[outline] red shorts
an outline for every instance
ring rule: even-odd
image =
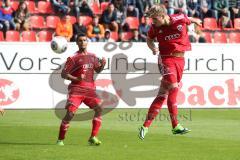
[[[93,109],[93,108],[101,103],[101,101],[96,94],[96,90],[94,89],[88,89],[90,90],[86,90],[83,92],[71,92],[68,95],[67,103],[65,108],[69,110],[67,111],[76,112],[79,107],[80,106],[82,102],[90,108]]]
[[[177,82],[179,83],[181,81],[184,69],[185,61],[183,57],[162,57],[162,61],[163,67],[159,66],[160,72],[163,76],[163,79],[171,83],[175,83]]]

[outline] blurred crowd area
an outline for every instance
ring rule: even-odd
[[[203,26],[199,27],[192,25],[189,28],[189,38],[192,43],[240,43],[240,0],[44,0],[0,0],[0,41],[9,41],[40,42],[51,41],[53,36],[62,36],[66,37],[68,41],[74,42],[78,33],[83,33],[87,35],[90,42],[120,42],[124,41],[139,42],[145,42],[147,34],[151,24],[151,19],[144,17],[144,12],[148,10],[153,4],[160,3],[165,5],[169,15],[179,13],[183,13],[191,17],[197,18],[203,20]]]

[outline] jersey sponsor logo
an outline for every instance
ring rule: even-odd
[[[91,63],[87,64],[83,64],[82,67],[84,69],[89,69],[93,68],[93,64]]]
[[[0,79],[0,106],[3,105],[8,105],[13,103],[18,99],[19,95],[19,88],[12,82],[8,80],[4,79]]]
[[[182,19],[184,19],[184,15],[182,13],[181,15],[174,17],[171,18],[175,21]]]
[[[182,31],[183,27],[182,25],[178,25],[177,28],[179,31]]]
[[[165,39],[164,37],[165,41],[167,41],[180,38],[180,34],[176,33],[177,34],[173,34],[166,36],[165,35]]]

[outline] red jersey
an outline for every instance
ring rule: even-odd
[[[93,54],[92,53],[82,54],[78,52],[74,55],[75,56],[69,57],[68,56],[64,69],[65,72],[71,74],[72,76],[79,77],[82,75],[86,76],[85,77],[84,79],[78,82],[74,81],[73,80],[69,86],[70,88],[75,86],[90,87],[90,88],[95,87],[94,82],[94,78],[93,80],[94,74],[94,70],[102,65],[99,62],[97,57]]]
[[[187,30],[187,25],[189,25],[191,23],[187,16],[183,14],[176,14],[168,16],[170,17],[170,25],[157,27],[153,24],[150,28],[148,32],[148,37],[152,39],[157,38],[158,44],[159,42],[159,47],[160,55],[170,55],[171,53],[178,52],[183,52],[189,50],[191,50],[191,46],[188,35]]]

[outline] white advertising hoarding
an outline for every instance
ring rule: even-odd
[[[66,52],[62,54],[56,54],[51,51],[49,43],[3,43],[0,43],[0,105],[5,108],[12,109],[36,109],[63,108],[66,99],[67,87],[68,81],[64,81],[60,76],[61,69],[67,57],[72,55],[77,50],[77,46],[73,43],[69,43],[69,46]],[[99,57],[103,56],[107,58],[107,63],[105,68],[101,74],[97,75],[96,80],[97,89],[100,97],[104,99],[106,107],[129,108],[148,108],[157,93],[160,82],[161,76],[158,71],[157,61],[157,57],[153,56],[145,43],[89,43],[88,50]],[[178,96],[179,108],[240,108],[239,104],[240,100],[240,57],[238,53],[240,49],[240,45],[228,44],[193,44],[193,50],[186,53],[185,59],[186,61],[185,70],[180,88],[181,89]]]

